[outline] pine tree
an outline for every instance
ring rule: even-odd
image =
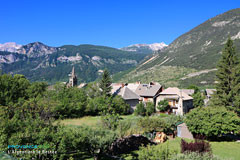
[[[102,78],[100,82],[100,87],[99,85],[100,89],[101,87],[102,93],[104,96],[109,96],[107,97],[111,96],[111,89],[112,89],[111,85],[112,83],[110,75],[108,71],[108,70],[105,69],[103,73]]]
[[[238,57],[237,57],[235,48],[233,44],[233,41],[229,38],[223,49],[221,58],[220,59],[218,63],[217,68],[218,69],[216,75],[217,79],[216,90],[217,90],[214,96],[213,95],[212,103],[215,105],[220,106],[224,106],[229,109],[236,111],[239,115],[240,107],[239,109],[240,83],[240,63]]]

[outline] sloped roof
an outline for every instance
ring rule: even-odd
[[[128,83],[127,86],[128,88],[134,92],[135,92],[138,87],[140,84],[136,83]]]
[[[152,97],[154,97],[162,86],[159,84],[152,85],[146,84],[140,84],[136,90],[136,93],[141,96]]]
[[[117,90],[116,91],[114,94],[114,95],[118,95],[123,96],[121,97],[125,100],[135,99],[139,99],[140,97],[140,96],[136,94],[136,93],[132,91],[126,86],[122,87],[124,88],[121,87]]]
[[[122,83],[112,83],[111,86],[112,87],[111,92],[113,94],[122,87]]]
[[[164,90],[159,94],[162,95],[178,95],[180,99],[181,95],[183,99],[184,100],[192,100],[193,98],[186,93],[181,90],[178,88],[175,87],[171,88],[171,87]]]

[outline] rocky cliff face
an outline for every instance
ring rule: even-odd
[[[140,55],[136,53],[132,53],[113,48],[101,46],[87,45],[82,45],[76,46],[72,45],[59,47],[51,47],[39,42],[35,42],[25,45],[24,45],[17,49],[17,48],[6,51],[0,51],[0,68],[4,73],[23,74],[28,78],[33,81],[47,81],[51,83],[58,81],[65,81],[68,79],[68,75],[71,70],[72,66],[75,66],[79,81],[86,82],[93,81],[99,77],[99,71],[108,68],[111,73],[115,73],[117,72],[126,70],[138,64],[143,59],[145,55]]]
[[[51,54],[58,51],[61,48],[51,47],[46,45],[40,42],[33,42],[35,43],[30,43],[26,45],[24,45],[18,49],[17,48],[17,53],[22,54],[24,54],[28,56],[29,57],[40,57],[46,55]]]

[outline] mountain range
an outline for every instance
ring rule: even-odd
[[[163,50],[153,54],[140,64],[134,69],[128,72],[121,75],[121,78],[115,80],[120,81],[126,81],[130,82],[139,81],[157,81],[168,86],[175,86],[186,87],[191,84],[193,84],[204,87],[213,87],[216,82],[215,79],[216,65],[218,61],[225,43],[229,37],[234,41],[238,55],[240,52],[240,8],[229,11],[212,18],[199,25],[194,28],[176,39],[167,47]]]
[[[68,74],[73,66],[75,67],[76,73],[80,82],[88,82],[96,80],[105,68],[109,69],[111,75],[120,71],[124,71],[137,65],[141,61],[143,60],[146,55],[135,52],[131,52],[125,51],[118,49],[109,47],[92,45],[66,45],[59,47],[51,47],[39,42],[30,43],[26,45],[20,45],[13,42],[8,43],[0,44],[0,68],[3,73],[19,74],[23,74],[32,81],[46,81],[50,83],[54,83],[57,81],[68,81]]]
[[[126,51],[135,52],[143,54],[151,54],[157,51],[161,51],[168,46],[168,45],[163,42],[159,43],[147,44],[136,44],[121,48],[119,49]]]

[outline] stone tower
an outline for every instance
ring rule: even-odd
[[[74,67],[73,66],[71,74],[69,74],[69,81],[67,86],[70,87],[77,86],[77,76],[76,76]]]

